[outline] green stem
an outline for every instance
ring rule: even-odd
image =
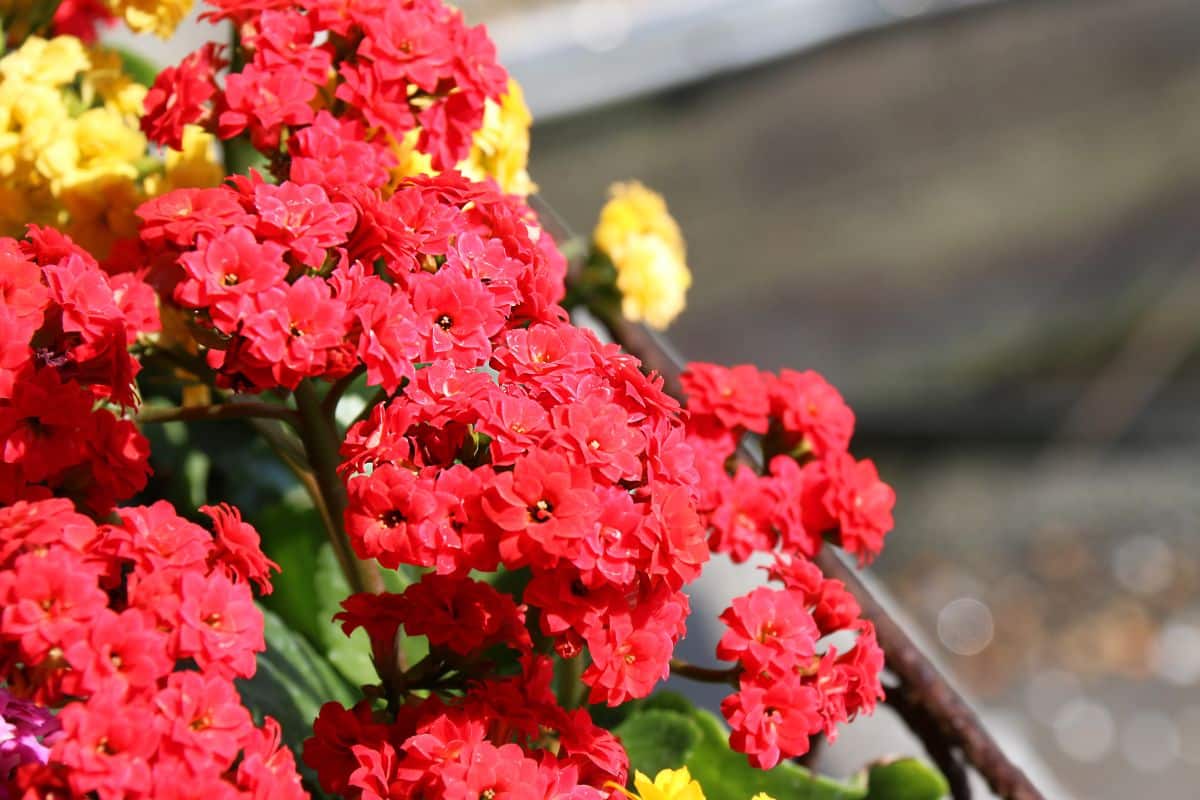
[[[294,392],[299,416],[298,430],[320,495],[326,510],[327,532],[335,549],[346,559],[341,563],[353,592],[383,593],[386,589],[376,565],[355,558],[345,530],[344,521],[347,499],[345,487],[337,473],[337,468],[340,462],[336,428],[330,415],[326,414],[311,382],[305,379]]]
[[[582,680],[583,666],[583,655],[577,655],[569,659],[560,659],[556,669],[558,680],[558,697],[560,706],[567,710],[572,710],[581,706],[586,696],[587,687]]]
[[[365,372],[365,367],[360,365],[331,386],[322,402],[323,413],[336,420],[336,412],[338,404],[341,398],[354,381]]]

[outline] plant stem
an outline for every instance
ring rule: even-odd
[[[336,412],[339,401],[347,389],[352,385],[355,380],[365,372],[365,367],[360,365],[330,387],[322,403],[323,412],[330,417],[336,419]]]
[[[560,706],[567,710],[573,710],[581,706],[586,695],[587,686],[582,682],[583,664],[583,655],[577,655],[568,659],[560,659],[556,670],[558,678],[558,697]]]
[[[336,430],[332,418],[324,412],[316,392],[310,381],[301,381],[294,393],[299,417],[298,429],[325,512],[324,516],[328,535],[335,549],[346,560],[341,564],[353,592],[381,593],[386,590],[376,565],[355,558],[344,525],[344,517],[347,501],[345,487],[337,473],[337,468],[340,463]]]
[[[294,410],[284,406],[261,402],[234,402],[223,404],[200,406],[161,408],[144,408],[134,418],[139,424],[152,424],[179,421],[212,421],[243,418],[278,419],[289,423],[295,427],[300,424],[300,415]]]
[[[670,664],[671,673],[677,675],[701,682],[724,684],[733,684],[741,670],[736,666],[724,669],[702,667],[682,660],[672,658]]]

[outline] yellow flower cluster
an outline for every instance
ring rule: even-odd
[[[123,19],[130,29],[138,33],[151,32],[164,39],[172,35],[177,26],[192,8],[194,0],[103,0],[103,5],[117,17]],[[4,26],[4,32],[10,42],[20,41],[32,34],[46,30],[59,4],[48,0],[0,0],[0,19]]]
[[[691,286],[691,274],[686,264],[686,255],[682,234],[661,196],[635,181],[614,184],[610,191],[610,198],[602,210],[593,237],[594,245],[610,258],[616,270],[616,285],[622,297],[622,312],[629,320],[642,321],[657,329],[665,329],[684,308],[687,289]]]
[[[687,767],[676,769],[666,769],[659,771],[653,780],[639,771],[635,773],[634,787],[637,793],[633,794],[622,788],[620,790],[632,800],[705,800],[705,796],[699,782],[693,780]],[[774,799],[763,793],[758,793],[751,800],[772,800]]]
[[[532,117],[519,84],[510,78],[507,91],[498,104],[489,98],[486,102],[482,127],[474,134],[471,153],[455,167],[468,178],[478,181],[493,178],[504,192],[524,197],[536,191],[536,185],[532,181],[527,170],[530,145],[530,129]],[[395,148],[399,163],[395,171],[397,177],[435,173],[428,156],[414,148],[420,131],[414,128]]]
[[[160,37],[165,39],[171,36],[178,25],[192,8],[193,0],[105,0],[116,16],[123,18],[128,26],[135,32],[151,32]]]
[[[136,235],[135,208],[148,197],[179,186],[214,185],[221,180],[221,171],[213,161],[211,137],[198,129],[188,132],[183,153],[168,153],[165,162],[147,155],[147,141],[137,126],[146,90],[123,73],[117,54],[86,47],[75,37],[61,36],[49,40],[33,36],[0,60],[0,236],[20,236],[29,222],[61,228],[97,256],[104,258],[115,239]]]

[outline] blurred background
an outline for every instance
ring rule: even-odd
[[[536,121],[531,170],[545,200],[577,231],[589,232],[610,181],[637,177],[664,194],[687,235],[695,284],[669,339],[689,359],[818,369],[839,387],[859,416],[855,455],[874,458],[899,495],[896,530],[871,571],[875,582],[1049,798],[1188,797],[1200,779],[1200,85],[1200,3],[1189,0],[462,0],[469,19],[488,23],[504,62],[523,84]],[[875,756],[921,752],[887,710],[849,727],[822,756],[821,770],[844,775]],[[696,595],[697,614],[712,619],[749,576],[721,565]],[[696,662],[712,657],[713,632],[697,630],[686,646]],[[178,60],[177,42],[159,63]]]

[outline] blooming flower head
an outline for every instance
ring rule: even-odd
[[[705,796],[699,782],[693,780],[687,767],[685,766],[678,769],[664,769],[658,772],[652,780],[640,771],[635,772],[634,784],[637,794],[625,793],[634,800],[705,800]]]
[[[614,184],[610,190],[610,198],[602,210],[593,237],[595,246],[610,258],[616,270],[616,286],[622,297],[622,314],[634,321],[643,321],[656,329],[665,329],[684,308],[686,292],[691,283],[682,235],[677,224],[669,213],[662,197],[637,182]]]

